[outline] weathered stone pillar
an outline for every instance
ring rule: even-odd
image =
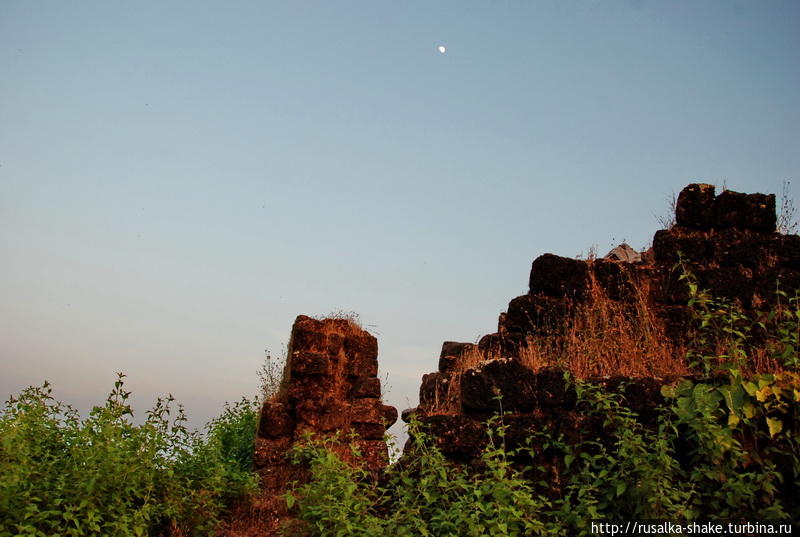
[[[333,434],[340,432],[344,441],[351,431],[358,435],[356,442],[361,455],[356,461],[347,449],[343,449],[340,455],[351,462],[371,471],[381,470],[389,462],[384,433],[397,419],[396,408],[382,404],[380,381],[378,377],[378,347],[376,338],[348,319],[330,319],[318,320],[302,315],[297,317],[293,326],[281,389],[277,395],[263,404],[255,445],[255,466],[261,475],[264,489],[277,491],[285,488],[292,480],[302,479],[303,469],[291,467],[285,457],[287,451],[308,431],[318,434]]]

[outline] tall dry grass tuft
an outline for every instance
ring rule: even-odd
[[[520,351],[520,359],[527,365],[535,370],[545,366],[558,366],[568,370],[579,378],[598,377],[620,375],[631,377],[663,377],[687,374],[689,370],[686,362],[684,349],[666,338],[663,324],[656,317],[648,300],[649,290],[647,281],[642,282],[631,279],[627,282],[627,300],[612,300],[590,271],[590,282],[587,295],[582,301],[571,304],[572,314],[565,320],[562,333],[527,339],[526,344]]]
[[[330,320],[340,320],[347,321],[349,325],[353,330],[358,331],[362,330],[364,328],[360,316],[357,312],[338,309],[330,312],[326,315],[318,316],[313,318],[321,321]]]

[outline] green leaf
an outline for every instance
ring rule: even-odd
[[[677,386],[673,384],[671,385],[666,384],[661,386],[660,392],[663,397],[668,399],[672,399],[676,398],[678,393]]]
[[[750,397],[751,396],[755,396],[757,391],[758,391],[758,387],[755,383],[747,381],[746,381],[741,384]]]
[[[728,426],[733,428],[737,426],[740,422],[741,421],[740,419],[735,413],[731,412],[728,417]]]
[[[747,419],[752,419],[756,414],[756,408],[753,404],[749,402],[745,402],[742,406],[742,411],[744,415]]]
[[[769,429],[770,437],[774,437],[776,435],[781,432],[783,425],[780,419],[772,418],[767,417],[766,420]]]

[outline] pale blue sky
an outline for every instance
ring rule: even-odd
[[[572,257],[596,245],[601,254],[624,238],[637,248],[648,245],[671,193],[698,179],[742,191],[779,192],[784,179],[800,181],[800,3],[793,1],[742,1],[244,2],[76,2],[5,0],[0,3],[0,285],[0,397],[50,379],[58,396],[83,408],[102,399],[118,371],[126,371],[138,408],[148,407],[156,395],[173,392],[198,426],[218,412],[224,401],[255,393],[264,348],[280,353],[296,314],[320,315],[339,309],[356,311],[379,338],[382,371],[389,374],[389,401],[401,408],[415,404],[421,374],[435,369],[442,340],[472,340],[495,330],[497,317],[511,298],[525,292],[531,260],[547,251]]]

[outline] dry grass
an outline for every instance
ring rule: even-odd
[[[660,378],[690,374],[684,348],[668,339],[665,334],[663,323],[657,319],[649,302],[649,282],[630,282],[630,294],[627,301],[612,300],[599,283],[592,278],[587,296],[582,301],[574,303],[559,332],[542,336],[528,336],[514,357],[535,371],[548,366],[561,367],[579,378],[593,378],[619,375],[630,377],[655,377]],[[435,414],[455,414],[460,412],[460,381],[464,372],[486,361],[505,357],[500,351],[484,352],[475,349],[462,355],[455,370],[448,375],[441,375],[433,400],[425,410]]]
[[[686,362],[684,349],[670,341],[665,334],[663,324],[656,318],[648,300],[648,283],[630,282],[630,299],[625,301],[612,300],[592,276],[587,297],[572,307],[573,314],[566,320],[563,333],[542,337],[529,337],[520,353],[520,359],[534,370],[547,366],[558,366],[568,370],[579,378],[601,377],[619,375],[630,377],[664,377],[687,374],[689,370]]]
[[[326,320],[342,320],[347,321],[351,328],[359,331],[363,329],[362,322],[358,313],[351,311],[340,310],[332,311],[326,315],[314,317],[317,320],[323,321]]]

